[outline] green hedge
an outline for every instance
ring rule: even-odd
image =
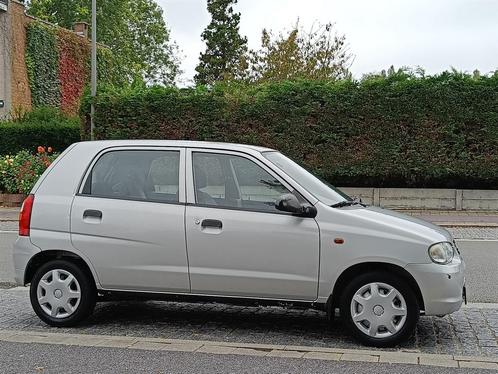
[[[104,90],[96,97],[96,138],[101,139],[153,138],[158,139],[192,139],[249,143],[277,148],[333,184],[348,186],[498,188],[498,74],[488,77],[474,77],[463,74],[447,72],[436,76],[416,77],[402,72],[386,77],[374,77],[361,81],[322,82],[312,81],[286,82],[253,86],[217,86],[210,88],[184,89],[149,87]],[[88,134],[89,97],[84,100],[82,110]]]
[[[11,155],[22,150],[28,150],[32,152],[36,152],[38,146],[50,147],[57,152],[61,152],[71,144],[80,140],[80,123],[78,118],[67,117],[54,108],[42,108],[33,111],[14,121],[4,122],[0,122],[0,155]]]

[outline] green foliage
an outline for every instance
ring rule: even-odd
[[[474,78],[465,74],[445,73],[435,76],[420,76],[399,72],[386,77],[376,76],[360,81],[290,81],[247,86],[234,85],[189,89],[142,87],[100,92],[96,100],[96,135],[98,139],[130,139],[135,138],[176,139],[191,139],[236,142],[262,145],[280,150],[335,185],[356,186],[498,188],[498,75]],[[83,114],[88,113],[88,99],[86,99]]]
[[[20,151],[14,155],[7,155],[0,158],[0,191],[8,193],[17,193],[28,194],[41,175],[45,170],[58,155],[57,153],[48,152],[44,147],[39,147],[38,152],[34,154],[26,150]]]
[[[243,76],[248,82],[261,82],[303,79],[341,79],[350,75],[348,70],[352,56],[348,52],[345,36],[336,34],[333,24],[329,23],[324,25],[316,24],[308,31],[296,24],[288,33],[281,33],[277,36],[265,29],[262,33],[261,41],[262,47],[258,50],[251,50],[248,59],[248,66],[239,75]]]
[[[109,48],[101,46],[97,46],[97,74],[98,80],[100,84],[113,84],[119,86],[126,84],[127,80],[126,69],[121,66],[118,59]],[[88,61],[88,69],[90,69],[90,61]]]
[[[68,117],[54,108],[48,107],[41,107],[32,111],[13,121],[4,122],[0,122],[0,154],[13,154],[25,149],[34,150],[39,146],[50,147],[55,151],[59,152],[64,150],[69,145],[80,140],[80,130],[79,119],[76,117]]]
[[[199,65],[196,68],[197,73],[194,78],[197,84],[213,84],[219,81],[235,79],[241,65],[244,65],[243,59],[247,49],[247,38],[241,37],[239,33],[240,13],[233,13],[233,7],[237,2],[237,0],[207,0],[207,8],[212,18],[210,23],[201,35],[206,44],[206,51],[201,53]]]
[[[122,79],[131,81],[137,77],[141,77],[149,82],[156,83],[172,84],[179,73],[179,63],[177,59],[177,46],[170,41],[170,32],[165,23],[162,10],[154,0],[106,0],[97,2],[97,41],[102,44],[108,46],[113,53],[115,59],[114,64],[118,69]],[[37,17],[71,30],[75,22],[80,21],[91,23],[91,2],[86,0],[66,0],[62,1],[46,0],[31,0],[28,4],[28,13]]]
[[[66,30],[33,20],[27,27],[27,42],[25,56],[32,99],[32,103],[34,107],[49,105],[54,107],[61,108],[67,113],[76,114],[78,109],[82,91],[90,76],[90,46],[89,42]],[[99,80],[104,83],[123,84],[127,81],[126,75],[113,54],[107,47],[99,46],[97,50]]]
[[[48,105],[59,107],[61,99],[58,64],[59,57],[54,29],[39,22],[31,22],[27,27],[26,62],[32,98],[32,102],[35,107],[39,106]]]

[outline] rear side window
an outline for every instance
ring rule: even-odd
[[[108,152],[102,155],[94,165],[83,187],[82,194],[91,196],[137,200],[178,203],[179,181],[179,167],[180,155],[179,151],[143,150],[121,150]]]

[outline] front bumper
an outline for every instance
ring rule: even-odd
[[[459,310],[464,300],[465,275],[464,277],[465,264],[461,258],[455,258],[452,263],[445,265],[441,265],[433,263],[425,264],[410,264],[406,266],[406,270],[414,277],[419,286],[423,298],[426,315],[444,315],[452,313]]]
[[[13,259],[14,265],[15,275],[14,275],[16,283],[21,286],[25,286],[25,270],[29,262],[33,256],[41,251],[38,247],[32,244],[29,237],[23,236],[18,236],[18,237],[14,244],[13,249]]]

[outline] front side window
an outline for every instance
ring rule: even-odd
[[[244,209],[273,212],[280,212],[275,207],[275,201],[283,194],[291,192],[270,174],[254,162],[244,157],[224,154],[193,152],[194,187],[196,202],[202,205]]]
[[[87,179],[83,188],[82,194],[102,197],[165,202],[178,202],[179,182],[179,165],[180,155],[179,151],[145,150],[121,150],[108,152],[102,155],[94,165],[90,174]]]

